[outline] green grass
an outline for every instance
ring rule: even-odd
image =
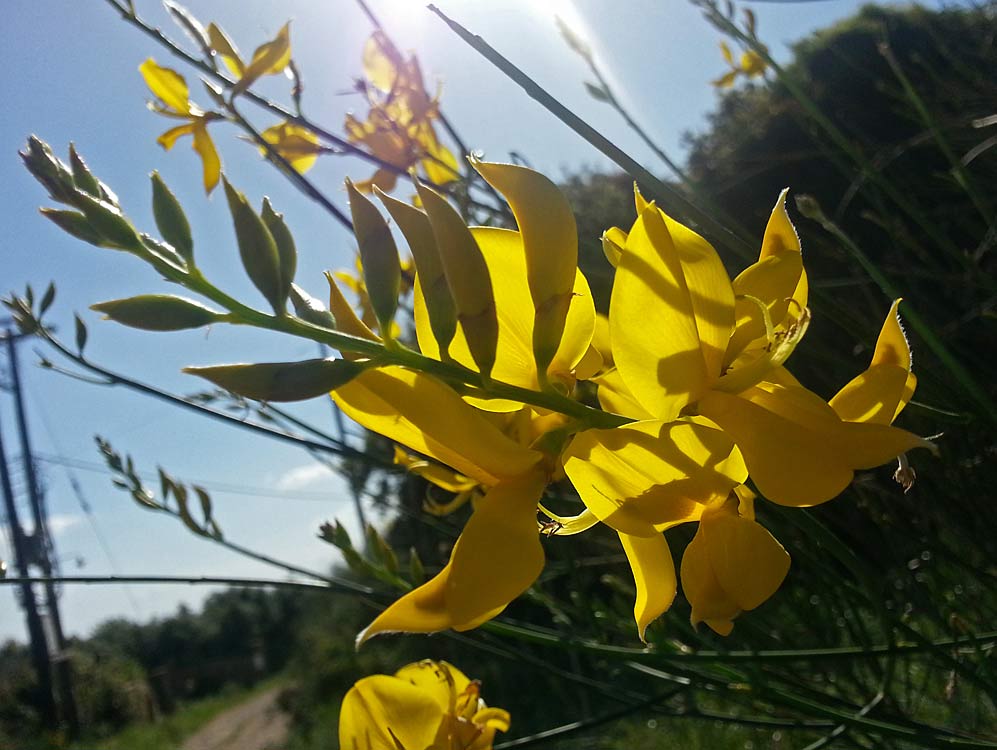
[[[220,713],[280,684],[284,678],[277,676],[261,682],[249,689],[237,688],[226,689],[219,695],[180,705],[175,713],[152,723],[136,724],[113,736],[97,740],[81,740],[69,746],[69,750],[160,750],[177,750],[183,742]]]

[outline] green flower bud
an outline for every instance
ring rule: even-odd
[[[326,394],[347,383],[363,371],[363,365],[341,359],[314,359],[295,362],[225,365],[217,366],[184,368],[184,372],[201,377],[226,390],[254,400],[278,402],[303,400]]]
[[[156,224],[163,239],[173,247],[188,264],[193,265],[193,243],[190,225],[181,205],[156,171],[151,174],[152,190],[152,206]]]
[[[91,309],[104,314],[106,318],[130,327],[153,331],[174,331],[198,328],[223,320],[224,315],[194,301],[170,295],[142,295],[134,297],[110,301],[92,305]]]
[[[283,314],[288,290],[284,288],[280,259],[276,242],[265,222],[252,208],[243,194],[232,187],[228,180],[223,178],[224,186],[236,234],[241,259],[245,270],[251,281],[267,300],[278,315]]]

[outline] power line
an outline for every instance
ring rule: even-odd
[[[278,499],[291,499],[317,501],[327,501],[331,498],[328,493],[287,491],[276,489],[262,489],[241,485],[231,484],[209,480],[185,478],[188,483],[195,484],[204,488],[225,494],[231,494]],[[115,473],[103,464],[73,457],[68,457],[56,454],[41,453],[36,451],[33,455],[39,460],[53,464],[72,467],[80,470],[111,475]],[[150,481],[158,481],[158,474],[147,471],[138,471],[138,475]]]

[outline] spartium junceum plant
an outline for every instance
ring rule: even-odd
[[[596,314],[586,280],[577,267],[577,229],[567,199],[547,177],[521,166],[473,161],[473,168],[508,201],[518,228],[469,227],[442,195],[417,182],[419,207],[376,193],[415,261],[414,315],[418,352],[395,337],[401,269],[394,235],[375,202],[347,183],[363,274],[377,332],[354,316],[330,274],[330,311],[293,283],[295,250],[289,229],[266,200],[258,214],[241,193],[225,183],[243,266],[273,310],[272,316],[236,301],[210,283],[195,266],[191,236],[179,204],[157,177],[154,181],[155,214],[165,243],[138,232],[78,157],[69,168],[33,139],[24,159],[55,200],[73,208],[45,214],[78,237],[139,256],[167,278],[226,308],[222,312],[179,297],[150,295],[96,305],[108,317],[139,328],[170,330],[226,322],[253,325],[318,340],[341,350],[342,359],[188,369],[224,388],[259,400],[293,400],[329,393],[354,421],[400,444],[399,460],[475,506],[442,571],[389,606],[358,637],[359,644],[378,633],[467,630],[496,616],[537,579],[544,566],[542,535],[575,535],[603,522],[618,533],[636,582],[635,618],[639,635],[672,604],[680,579],[695,622],[727,635],[739,613],[759,606],[777,590],[789,567],[789,554],[755,518],[756,499],[805,508],[829,501],[849,485],[856,470],[879,467],[931,442],[891,425],[915,390],[909,349],[897,316],[898,300],[889,308],[870,366],[827,401],[804,388],[784,366],[809,327],[808,286],[798,238],[779,195],[766,228],[757,261],[731,280],[712,245],[636,193],[636,219],[629,231],[607,229],[602,244],[616,271],[608,319]],[[549,511],[543,501],[548,488],[567,479],[585,507],[569,518]],[[665,532],[685,522],[699,525],[676,573]],[[595,383],[599,405],[583,403],[580,380]]]

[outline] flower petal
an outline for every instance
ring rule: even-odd
[[[333,398],[348,416],[363,426],[449,466],[462,474],[489,486],[497,484],[502,480],[518,477],[529,471],[541,458],[541,454],[519,445],[507,437],[449,387],[427,375],[394,366],[365,371],[333,393]]]
[[[544,556],[536,524],[536,507],[546,485],[546,477],[538,470],[493,487],[478,504],[453,549],[450,560],[439,574],[426,583],[401,597],[377,617],[357,638],[358,646],[373,636],[387,632],[429,633],[447,629],[468,630],[497,615],[514,599],[533,583],[543,568]]]
[[[667,421],[676,418],[683,407],[698,398],[720,373],[720,360],[733,324],[733,293],[720,261],[704,240],[701,244],[692,232],[676,225],[676,238],[672,236],[661,213],[652,203],[641,213],[629,234],[616,274],[610,306],[610,323],[614,357],[624,381],[637,400],[652,414]]]
[[[168,107],[181,114],[186,114],[190,113],[189,90],[184,78],[174,70],[159,66],[153,58],[148,58],[139,68],[145,82],[154,95]]]
[[[395,673],[395,677],[418,688],[426,695],[434,699],[443,712],[453,712],[457,696],[463,692],[471,682],[459,669],[445,661],[435,662],[427,659],[404,666]]]
[[[700,622],[704,622],[721,635],[728,635],[733,627],[732,620],[740,613],[740,609],[720,585],[713,568],[703,527],[702,522],[694,538],[687,546],[683,554],[680,569],[680,576],[684,595],[692,607],[691,622],[694,626]]]
[[[701,529],[705,539],[709,559],[718,583],[730,598],[742,611],[756,608],[774,594],[786,576],[790,565],[790,557],[780,543],[765,529],[755,521],[740,517],[734,513],[719,512],[707,515],[701,522]]]
[[[729,439],[721,431],[698,424],[679,422],[646,421],[632,423],[619,428],[583,431],[575,436],[563,455],[564,469],[586,506],[601,520],[622,533],[648,537],[666,527],[699,518],[705,504],[725,497],[748,476],[743,461]]]
[[[219,156],[207,129],[205,121],[199,119],[193,126],[193,147],[200,157],[202,162],[203,183],[206,193],[210,194],[219,182],[221,171],[221,164]]]
[[[736,396],[713,390],[699,401],[700,412],[720,426],[740,448],[752,478],[763,495],[780,504],[805,507],[821,503],[837,495],[852,481],[854,470],[876,467],[915,447],[933,448],[931,443],[908,432],[885,425],[843,422],[821,398],[804,388],[762,383]]]
[[[620,533],[620,539],[632,570],[637,591],[634,612],[640,639],[646,643],[645,632],[648,625],[667,610],[671,606],[677,591],[676,573],[673,560],[666,540],[663,534],[659,533],[649,537],[643,537]]]
[[[426,748],[431,746],[435,738],[437,729],[443,717],[443,713],[434,698],[422,689],[403,680],[385,675],[373,675],[359,680],[348,692],[341,703],[339,725],[339,745],[343,748],[369,748],[379,750],[397,750],[399,742],[403,748]]]

